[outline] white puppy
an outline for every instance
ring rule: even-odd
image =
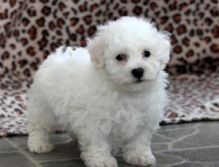
[[[85,162],[88,167],[117,167],[116,159],[112,156],[114,152],[120,150],[125,161],[130,164],[146,166],[156,163],[151,151],[150,145],[153,132],[158,128],[159,122],[162,118],[163,114],[163,109],[167,100],[165,91],[167,74],[163,70],[169,60],[170,48],[170,44],[168,35],[158,31],[150,21],[133,17],[123,17],[115,21],[112,21],[99,28],[95,37],[89,41],[87,49],[83,48],[78,48],[75,50],[69,47],[65,48],[60,48],[54,53],[50,55],[40,67],[34,78],[34,82],[29,93],[28,109],[29,115],[29,132],[28,147],[31,152],[41,153],[51,151],[53,147],[49,140],[49,133],[58,125],[63,126],[67,132],[75,136],[79,144],[81,152],[81,157]]]

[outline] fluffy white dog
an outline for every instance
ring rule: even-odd
[[[29,113],[29,130],[28,147],[31,152],[42,153],[53,150],[53,146],[49,141],[49,134],[58,125],[63,126],[67,132],[76,137],[80,147],[81,153],[81,157],[85,162],[88,167],[117,167],[116,159],[112,155],[119,150],[127,163],[145,166],[150,165],[155,163],[155,159],[151,151],[150,145],[153,132],[159,127],[159,122],[163,115],[163,109],[167,100],[165,89],[167,81],[167,75],[163,70],[169,60],[170,48],[169,36],[163,32],[159,32],[151,22],[142,18],[128,17],[123,17],[117,20],[109,22],[99,28],[95,37],[89,41],[87,48],[79,48],[61,47],[54,53],[50,55],[40,67],[34,78],[34,82],[29,93],[28,109]]]

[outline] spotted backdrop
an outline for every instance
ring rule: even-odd
[[[27,134],[26,125],[26,106],[27,98],[26,93],[32,82],[32,78],[40,63],[52,52],[59,46],[63,45],[72,46],[86,46],[86,38],[90,38],[95,33],[97,25],[102,24],[108,20],[113,20],[121,16],[128,15],[151,18],[159,29],[165,30],[171,33],[172,52],[171,59],[167,69],[170,74],[170,83],[168,89],[170,100],[168,107],[167,105],[165,116],[161,124],[185,122],[200,120],[219,120],[219,72],[218,68],[219,64],[219,0],[115,0],[71,0],[67,1],[57,0],[1,0],[0,3],[0,136]]]

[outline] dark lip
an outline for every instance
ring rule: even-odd
[[[136,83],[142,83],[144,81],[141,79],[139,79],[134,82]]]

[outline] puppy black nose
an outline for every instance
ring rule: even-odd
[[[138,79],[142,78],[144,73],[144,69],[141,67],[137,68],[136,68],[131,71],[131,72],[134,77]]]

